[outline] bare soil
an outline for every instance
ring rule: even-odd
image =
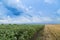
[[[43,34],[44,35],[42,40],[60,40],[60,25],[56,24],[54,25],[45,25],[44,31]]]
[[[38,30],[30,40],[37,40],[38,37],[40,38],[38,40],[60,40],[60,24],[48,24],[50,25],[46,24],[43,30]]]

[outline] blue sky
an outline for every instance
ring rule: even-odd
[[[60,0],[0,0],[0,23],[19,23],[17,24],[22,23],[51,23],[52,24],[53,23],[60,24]]]

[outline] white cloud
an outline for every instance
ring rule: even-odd
[[[18,2],[21,0],[16,0]]]
[[[3,23],[8,23],[8,21],[6,20],[0,20],[0,24],[2,23],[5,24]]]
[[[43,22],[44,23],[44,22],[50,22],[53,21],[53,19],[49,17],[40,17],[40,15],[43,15],[43,12],[38,12],[36,10],[31,10],[32,9],[32,6],[29,6],[28,8],[23,5],[23,3],[21,1],[19,2],[19,0],[14,0],[15,1],[15,3],[13,2],[13,0],[12,0],[12,3],[11,3],[11,0],[8,1],[9,6],[12,6],[18,9],[18,10],[20,10],[20,8],[23,9],[25,12],[26,13],[32,16],[32,17],[29,18],[29,19],[27,18],[28,16],[26,15],[26,16],[22,15],[22,17],[21,16],[16,18],[11,18],[10,16],[7,16],[7,18],[6,17],[4,17],[4,19],[3,20],[0,20],[0,23],[42,23]],[[45,2],[47,2],[47,3],[51,3],[51,2],[49,2],[50,0],[45,0]],[[51,1],[53,2],[52,0]],[[16,5],[18,5],[16,6]],[[38,13],[40,13],[38,14]],[[5,15],[4,16],[5,16]]]
[[[42,21],[40,18],[35,16],[36,17],[32,17],[32,22],[41,23]]]
[[[13,23],[11,24],[16,23],[42,23],[47,22],[51,22],[53,20],[49,17],[44,17],[38,18],[40,17],[35,16],[30,19],[29,19],[25,17],[15,18],[13,19],[8,16],[8,20],[7,18],[3,20],[0,20],[0,23]]]
[[[45,22],[49,22],[53,21],[53,19],[49,17],[41,17],[42,21]]]
[[[3,0],[2,3],[9,7],[13,7],[17,9],[18,10],[22,9],[24,12],[26,9],[26,8],[24,4],[23,4],[21,0]]]
[[[56,3],[56,0],[44,0],[45,3],[52,4]]]
[[[2,20],[0,20],[0,23],[30,23],[31,21],[25,17],[15,18],[11,18],[8,16],[9,17]]]
[[[57,21],[60,21],[60,18],[56,18]]]

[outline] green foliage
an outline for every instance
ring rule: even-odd
[[[19,25],[15,24],[11,25],[13,24],[6,25],[8,24],[5,25],[5,24],[1,25],[0,26],[0,40],[29,40],[34,34],[37,30],[41,29],[41,31],[44,27],[44,25],[36,25],[32,24],[34,25],[30,24],[25,24]]]

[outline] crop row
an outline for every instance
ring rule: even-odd
[[[3,24],[1,25],[0,26],[0,40],[28,40],[32,38],[35,32],[37,32],[39,30],[43,30],[44,26],[45,25],[39,25],[35,24],[37,25],[33,24],[34,25],[30,24],[25,24],[19,25],[15,24],[11,25],[13,24],[6,25],[8,24],[5,25]]]

